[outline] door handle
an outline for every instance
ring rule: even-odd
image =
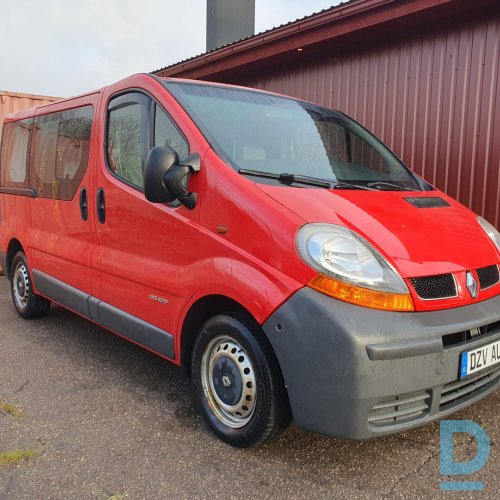
[[[105,198],[104,189],[102,188],[98,188],[97,193],[97,211],[98,221],[102,224],[106,223],[105,222]]]
[[[81,217],[83,221],[87,221],[88,219],[88,209],[87,192],[86,188],[82,188],[80,191],[80,205]]]

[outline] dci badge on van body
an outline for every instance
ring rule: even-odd
[[[157,302],[161,304],[168,304],[168,300],[162,297],[156,296],[158,295],[151,294],[150,296],[149,294],[149,299]]]

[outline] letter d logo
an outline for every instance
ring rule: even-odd
[[[475,473],[482,469],[488,460],[490,452],[490,440],[485,430],[479,425],[474,422],[466,420],[442,420],[440,423],[440,469],[441,475],[449,476],[452,475],[470,475]],[[477,453],[475,457],[469,461],[459,462],[453,462],[453,433],[467,433],[475,439],[477,444]],[[484,490],[484,483],[480,482],[454,481],[441,481],[441,490]]]

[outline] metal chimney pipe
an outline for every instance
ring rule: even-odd
[[[207,35],[206,50],[209,51],[238,40],[254,35],[255,29],[255,0],[207,0]]]

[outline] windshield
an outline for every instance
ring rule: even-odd
[[[419,179],[382,143],[362,126],[342,113],[326,108],[284,97],[280,97],[253,91],[186,83],[164,82],[167,88],[186,110],[218,155],[238,171],[249,170],[279,174],[283,173],[313,177],[335,183],[348,183],[370,186],[379,189],[426,189],[425,183]],[[277,181],[263,177],[259,182],[271,183]]]

